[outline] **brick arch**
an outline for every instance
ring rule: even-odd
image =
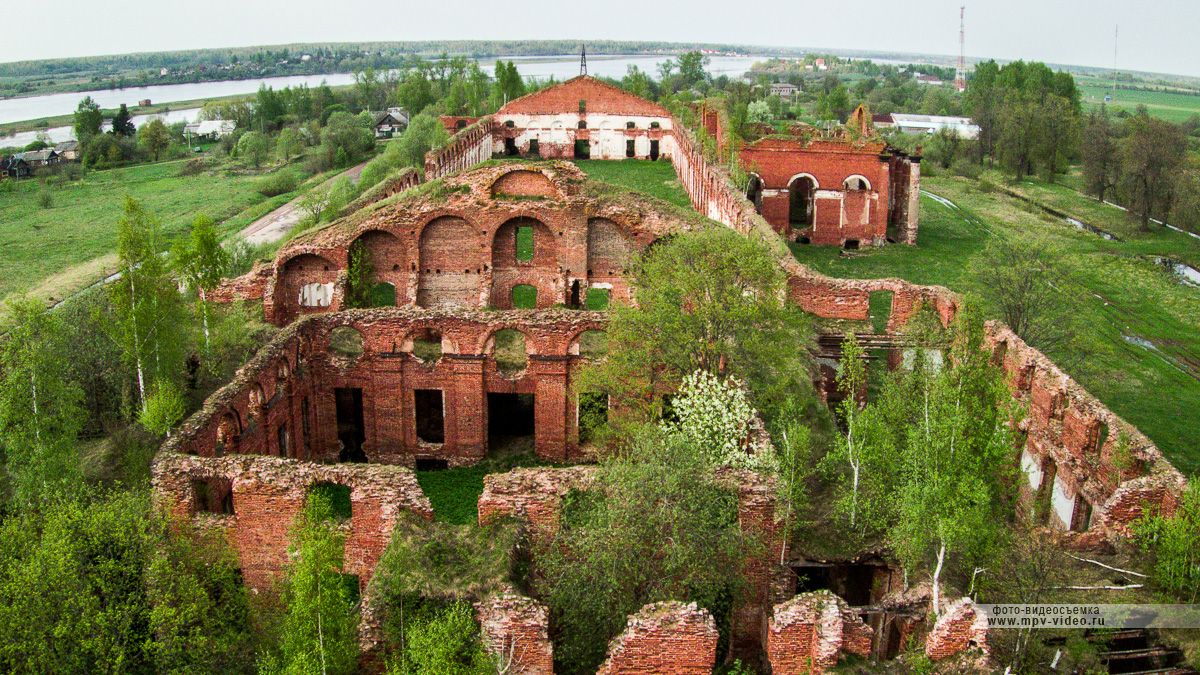
[[[540,219],[527,215],[521,215],[504,221],[495,231],[492,238],[491,252],[492,284],[491,297],[493,306],[502,309],[512,309],[512,291],[515,286],[525,284],[534,286],[537,290],[537,308],[548,307],[562,300],[562,284],[557,255],[558,246],[553,231]],[[517,242],[518,230],[525,226],[533,227],[533,259],[528,262],[517,260]]]
[[[442,328],[435,322],[422,322],[411,325],[404,332],[398,343],[400,351],[411,352],[413,348],[413,342],[430,334],[436,334],[440,337],[442,354],[461,354],[459,341],[450,333]]]
[[[540,353],[534,336],[528,328],[513,324],[502,324],[483,332],[476,346],[475,354],[488,355],[493,354],[495,335],[502,331],[511,330],[522,334],[525,339],[525,349],[527,355],[535,355]]]
[[[587,272],[589,284],[607,284],[611,286],[614,299],[629,300],[628,284],[625,278],[625,271],[638,250],[636,242],[627,232],[625,227],[610,218],[594,217],[587,220]]]
[[[580,347],[583,336],[588,333],[597,332],[607,334],[606,326],[599,324],[581,327],[571,335],[569,339],[565,341],[566,355],[580,356],[581,352]]]
[[[846,177],[842,182],[842,188],[846,190],[857,189],[863,189],[870,191],[873,189],[870,180],[861,174],[853,174]],[[859,180],[864,187],[865,188],[850,188],[852,181],[857,183]]]
[[[555,198],[561,196],[559,190],[547,176],[540,171],[525,169],[519,169],[505,173],[497,178],[490,186],[489,193],[494,198],[500,196],[537,196]]]
[[[421,228],[418,244],[418,271],[417,304],[423,307],[442,305],[458,305],[475,306],[479,305],[480,285],[485,262],[482,255],[483,243],[476,227],[462,217],[453,215],[441,215],[430,220]]]
[[[337,279],[341,266],[324,256],[310,252],[301,252],[278,263],[279,281],[275,287],[275,303],[277,308],[281,308],[286,317],[285,321],[289,321],[298,314],[325,311],[337,311],[339,303],[333,292],[333,285]],[[301,301],[305,287],[314,284],[326,285],[323,292],[328,300],[328,304],[304,305]],[[310,300],[315,296],[311,293],[307,293],[306,297]]]
[[[361,243],[365,248],[374,271],[375,281],[391,284],[395,290],[398,304],[402,304],[401,299],[406,297],[409,278],[409,256],[407,248],[400,238],[387,230],[377,229],[369,229],[360,234],[351,245]]]

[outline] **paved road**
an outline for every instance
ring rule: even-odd
[[[276,241],[283,238],[305,215],[299,205],[304,195],[300,195],[250,224],[238,234],[253,246]],[[335,179],[345,176],[356,184],[367,162],[363,162],[325,181],[318,189],[328,187]]]

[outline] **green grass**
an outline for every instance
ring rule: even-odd
[[[415,474],[422,490],[430,500],[436,521],[462,525],[476,523],[478,518],[478,499],[482,493],[484,476],[493,473],[502,473],[518,467],[537,466],[545,464],[532,453],[531,448],[510,448],[499,450],[493,455],[472,466],[435,471],[420,471]]]
[[[521,262],[532,262],[534,255],[534,230],[532,226],[523,225],[516,228],[516,259]]]
[[[1155,441],[1176,466],[1187,474],[1200,470],[1200,450],[1195,442],[1200,423],[1196,414],[1200,401],[1200,290],[1184,287],[1147,256],[1165,255],[1189,261],[1200,260],[1200,241],[1160,228],[1140,234],[1120,210],[1099,204],[1063,186],[1027,181],[1012,187],[1026,195],[1044,198],[1058,208],[1129,239],[1109,242],[1092,233],[1081,232],[1032,206],[995,190],[980,189],[980,182],[962,178],[924,177],[923,187],[958,204],[964,211],[959,212],[922,195],[919,242],[915,248],[900,245],[862,251],[845,257],[835,248],[792,245],[796,258],[827,274],[847,278],[901,277],[922,284],[940,284],[961,292],[989,293],[970,272],[969,263],[994,238],[1016,239],[1037,236],[1061,247],[1088,293],[1076,305],[1087,331],[1077,336],[1082,352],[1047,354],[1104,403]],[[1155,346],[1151,350],[1129,343],[1123,335],[1146,339]]]
[[[610,299],[610,293],[609,289],[599,288],[588,288],[584,302],[586,310],[599,311],[604,310],[608,308]]]
[[[535,286],[524,284],[514,285],[512,292],[512,303],[514,308],[519,309],[535,309],[537,304],[537,290]]]
[[[1097,108],[1103,104],[1111,111],[1123,110],[1133,115],[1139,105],[1145,106],[1150,115],[1178,123],[1182,122],[1194,115],[1200,114],[1200,93],[1152,91],[1117,89],[1112,102],[1104,103],[1105,95],[1112,93],[1111,84],[1091,78],[1080,79],[1079,88],[1086,108]]]
[[[575,164],[579,166],[590,178],[641,192],[688,209],[692,208],[691,202],[676,175],[672,163],[667,160],[654,161],[630,159],[616,161],[612,160],[575,160]]]
[[[286,195],[268,200],[255,191],[259,175],[229,175],[223,171],[205,172],[192,176],[179,176],[182,160],[88,173],[81,181],[51,188],[54,206],[47,209],[38,206],[38,193],[44,188],[35,180],[20,181],[13,192],[0,192],[0,247],[5,252],[0,258],[0,298],[19,292],[30,292],[41,297],[57,299],[104,277],[112,268],[117,223],[127,194],[137,199],[162,222],[168,242],[185,233],[195,215],[204,213],[220,221],[265,201],[273,205],[286,201]]]

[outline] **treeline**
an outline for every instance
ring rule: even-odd
[[[480,41],[437,41],[297,44],[277,46],[156,52],[15,62],[0,64],[0,80],[12,80],[0,82],[0,96],[27,95],[41,92],[78,90],[80,74],[90,78],[89,88],[107,88],[254,78],[260,77],[361,71],[369,68],[382,69],[401,68],[410,57],[419,56],[428,58],[447,53],[471,58],[525,56],[578,55],[582,42],[566,40],[514,41],[484,40]],[[698,45],[653,41],[588,41],[585,47],[592,54],[626,54],[675,53],[696,49],[744,53],[762,50],[748,45]],[[166,75],[160,74],[163,67],[169,71]]]

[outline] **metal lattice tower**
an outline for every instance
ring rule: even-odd
[[[965,41],[965,5],[960,6],[960,48],[957,65],[955,81],[955,89],[960,92],[965,91],[966,87]]]
[[[580,74],[581,76],[585,76],[588,74],[586,56],[586,46],[581,44],[581,51]]]

